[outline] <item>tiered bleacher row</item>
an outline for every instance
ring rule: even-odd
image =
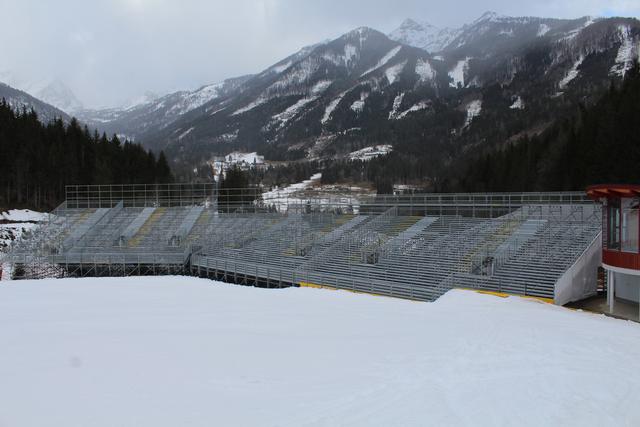
[[[578,193],[525,194],[515,195],[423,195],[410,197],[380,197],[349,204],[350,209],[298,201],[292,209],[278,212],[244,196],[241,204],[220,206],[214,193],[185,204],[146,195],[143,203],[129,199],[81,203],[76,199],[68,200],[50,214],[50,220],[28,239],[23,240],[14,246],[8,259],[14,264],[14,277],[35,277],[45,274],[74,275],[191,274],[237,283],[269,287],[301,285],[330,287],[421,300],[433,300],[452,287],[467,287],[552,298],[557,281],[600,236],[600,209]]]

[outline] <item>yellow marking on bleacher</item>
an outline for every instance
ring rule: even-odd
[[[302,287],[312,288],[323,289],[337,290],[338,288],[322,285],[317,284],[308,282],[299,282],[299,286]]]
[[[155,210],[140,228],[136,234],[136,235],[131,238],[127,244],[130,247],[134,247],[138,245],[144,236],[160,218],[165,213],[167,209],[163,207],[157,208]]]
[[[508,221],[501,225],[500,227],[473,250],[466,254],[458,265],[458,271],[467,273],[471,268],[471,264],[473,257],[480,253],[484,252],[488,253],[493,252],[498,248],[498,246],[508,239],[512,235],[514,230],[524,221],[520,220],[516,220],[514,221]]]
[[[541,302],[550,304],[554,304],[554,300],[551,298],[539,297],[528,295],[511,294],[509,293],[494,291],[478,289],[468,288],[457,288],[457,289],[469,291],[473,291],[477,293],[495,296],[500,298],[517,297],[535,300]]]
[[[309,288],[331,290],[338,291],[345,291],[357,294],[361,294],[373,296],[389,298],[415,302],[424,302],[418,300],[396,296],[385,295],[373,292],[355,290],[344,288],[338,288],[333,286],[323,285],[307,282],[300,282],[297,284],[301,287]]]

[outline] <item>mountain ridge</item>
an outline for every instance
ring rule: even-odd
[[[83,110],[77,115],[81,120],[99,129],[125,136],[157,151],[165,150],[184,179],[194,179],[191,170],[206,171],[211,158],[235,151],[258,151],[268,159],[333,161],[348,157],[348,153],[377,145],[394,145],[387,157],[404,159],[411,171],[406,174],[431,181],[453,160],[474,147],[499,145],[523,133],[536,132],[576,108],[579,103],[591,102],[614,81],[623,76],[640,54],[640,22],[633,18],[590,18],[564,19],[502,16],[495,13],[487,13],[450,34],[450,39],[437,53],[403,42],[369,27],[359,27],[332,40],[305,47],[258,73],[230,79],[191,91],[176,92],[127,109]],[[413,21],[432,35],[435,27]]]

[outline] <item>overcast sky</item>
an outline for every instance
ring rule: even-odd
[[[147,91],[162,93],[216,82],[228,77],[257,72],[306,45],[336,37],[353,28],[366,25],[389,33],[407,17],[425,20],[437,26],[459,26],[476,18],[488,10],[512,16],[577,17],[586,15],[607,16],[640,16],[640,0],[458,0],[454,2],[423,0],[63,0],[0,0],[0,35],[3,41],[0,50],[0,71],[9,71],[28,81],[58,78],[70,87],[84,104],[91,107],[118,105]]]

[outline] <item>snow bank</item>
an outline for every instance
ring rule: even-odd
[[[36,222],[45,221],[47,214],[27,209],[13,209],[8,211],[2,212],[0,214],[0,219],[7,221],[16,222]]]
[[[270,205],[275,205],[278,210],[282,211],[286,210],[289,204],[303,203],[309,198],[303,197],[301,198],[297,193],[303,192],[314,185],[314,184],[319,183],[323,173],[316,173],[307,180],[305,180],[299,183],[292,184],[282,188],[275,188],[275,189],[262,194],[262,198],[265,204]]]
[[[420,303],[334,291],[307,289],[264,290],[183,277],[132,278],[73,279],[13,282],[0,286],[0,379],[0,424],[10,426],[197,426],[230,425],[254,426],[347,425],[351,426],[430,425],[596,425],[601,426],[638,425],[640,419],[638,400],[640,336],[639,324],[574,311],[520,298],[502,298],[455,290],[434,303]]]

